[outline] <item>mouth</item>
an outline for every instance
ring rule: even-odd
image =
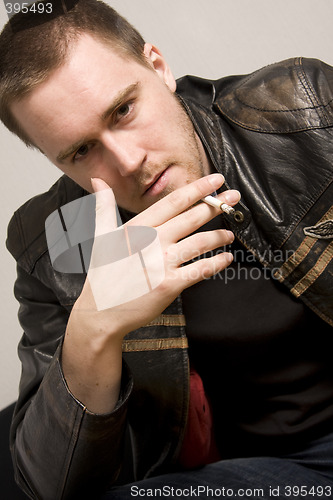
[[[164,189],[168,182],[168,172],[170,167],[167,167],[167,168],[155,176],[154,177],[144,188],[143,196],[154,196],[160,194],[160,192]]]

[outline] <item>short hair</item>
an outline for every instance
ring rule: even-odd
[[[19,137],[28,147],[36,147],[22,129],[11,112],[10,107],[11,103],[22,98],[47,79],[51,72],[60,67],[66,60],[70,52],[71,46],[82,34],[86,33],[107,44],[127,58],[135,58],[140,64],[149,65],[144,55],[144,40],[138,31],[112,8],[100,0],[52,0],[52,14],[45,9],[43,13],[34,13],[32,8],[27,14],[21,12],[13,16],[3,29],[0,35],[0,119],[8,129]],[[34,5],[43,3],[39,1]]]

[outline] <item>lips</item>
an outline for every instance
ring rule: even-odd
[[[155,176],[152,180],[152,181],[147,184],[146,185],[144,189],[143,196],[150,193],[150,192],[153,187],[164,174],[165,173],[167,169],[164,170]]]

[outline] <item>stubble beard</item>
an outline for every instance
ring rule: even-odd
[[[172,157],[158,165],[146,165],[145,171],[139,172],[136,182],[139,187],[146,184],[148,180],[152,178],[156,172],[162,172],[169,167],[176,166],[181,167],[183,174],[183,185],[189,184],[195,180],[208,174],[205,167],[202,155],[204,153],[200,150],[199,143],[200,140],[196,133],[193,125],[190,119],[177,95],[172,94],[178,108],[178,113],[179,117],[178,128],[183,131],[181,136],[185,137],[184,144],[184,151],[186,151],[186,159]],[[153,201],[155,202],[165,197],[179,187],[169,184],[157,198]]]

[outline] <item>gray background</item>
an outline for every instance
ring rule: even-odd
[[[296,56],[316,57],[333,65],[333,36],[332,32],[333,0],[226,0],[107,0],[110,4],[131,21],[142,33],[146,40],[157,45],[168,61],[176,77],[186,74],[194,74],[209,78],[216,78],[230,74],[247,73],[267,64],[283,59]],[[0,130],[1,161],[0,238],[2,243],[0,248],[1,276],[0,296],[1,338],[0,369],[0,409],[16,399],[20,372],[20,366],[16,351],[21,332],[17,319],[17,305],[12,292],[15,275],[15,263],[5,248],[6,228],[13,211],[30,197],[46,190],[59,177],[59,171],[39,154],[29,150],[1,125]],[[4,4],[0,1],[0,22],[2,27],[7,19]]]

